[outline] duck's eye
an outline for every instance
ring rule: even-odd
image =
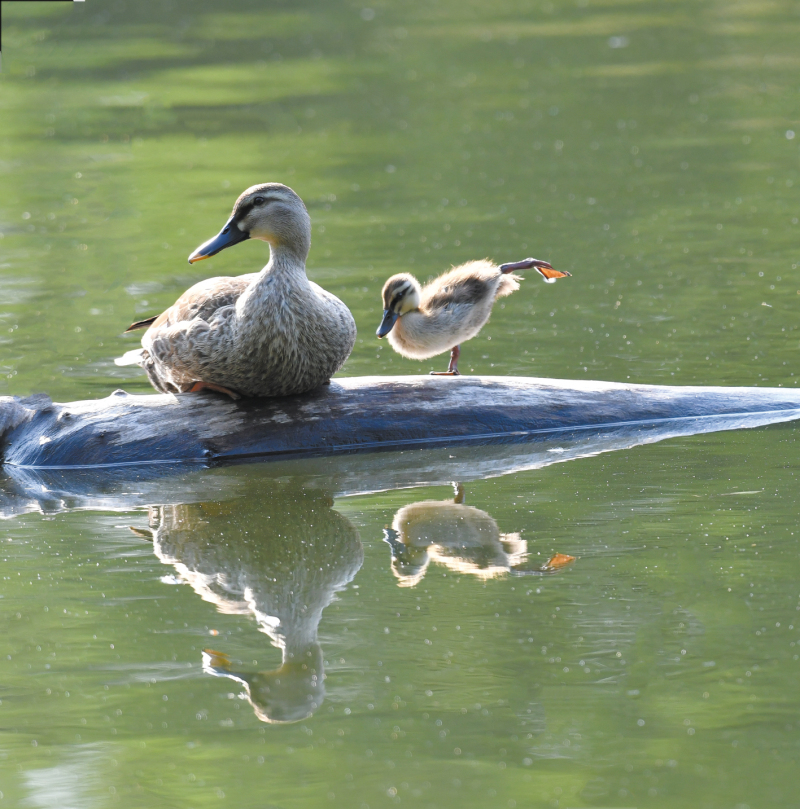
[[[265,198],[260,196],[258,196],[253,199],[253,203],[257,205],[261,205],[265,203]]]

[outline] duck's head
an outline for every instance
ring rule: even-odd
[[[273,249],[291,252],[304,261],[309,251],[311,229],[310,218],[302,200],[291,188],[279,183],[266,183],[249,187],[236,201],[231,216],[221,231],[214,237],[197,248],[189,257],[189,264],[214,255],[226,248],[250,238],[267,241]]]
[[[258,719],[268,723],[290,723],[309,718],[323,703],[325,696],[323,652],[318,643],[313,643],[303,654],[290,660],[285,660],[278,670],[250,672],[235,671],[228,656],[224,653],[208,649],[202,651],[203,670],[209,674],[234,680],[246,688],[244,696],[251,704]]]
[[[391,331],[398,318],[408,312],[419,308],[420,300],[420,284],[411,274],[403,273],[392,276],[387,280],[383,287],[382,294],[384,309],[383,318],[376,332],[378,338],[383,338]]]

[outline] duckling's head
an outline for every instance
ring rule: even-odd
[[[249,238],[267,241],[273,249],[292,253],[304,261],[309,251],[311,227],[309,215],[301,198],[289,187],[279,183],[265,183],[250,187],[237,199],[230,218],[219,234],[196,249],[189,257],[190,264],[208,257]]]
[[[411,274],[402,273],[393,276],[385,282],[382,292],[384,311],[382,321],[376,332],[378,339],[386,336],[391,330],[399,317],[408,312],[419,308],[421,289],[419,283]]]

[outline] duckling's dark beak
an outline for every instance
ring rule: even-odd
[[[193,263],[212,256],[224,249],[250,238],[250,232],[241,230],[232,217],[217,235],[200,246],[188,258],[189,263]]]
[[[386,309],[383,314],[383,318],[376,332],[377,338],[382,338],[388,334],[392,329],[399,316],[396,312]]]

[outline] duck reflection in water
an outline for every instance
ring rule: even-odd
[[[574,561],[575,557],[559,553],[554,555],[541,567],[533,569],[519,569],[528,558],[527,542],[517,533],[501,534],[496,521],[485,511],[466,505],[463,485],[454,482],[454,499],[445,501],[421,501],[407,505],[398,510],[390,528],[384,529],[384,539],[390,546],[392,553],[391,568],[401,587],[412,587],[422,580],[431,560],[455,572],[487,579],[505,575],[542,575],[553,572]]]
[[[325,694],[323,656],[317,633],[323,610],[333,599],[336,592],[352,580],[363,563],[363,549],[356,529],[344,516],[333,510],[331,498],[295,485],[278,485],[273,481],[260,480],[258,490],[231,502],[149,507],[149,531],[133,530],[152,539],[159,560],[174,567],[181,579],[192,586],[196,593],[224,614],[252,616],[282,654],[282,663],[278,669],[250,672],[238,670],[224,652],[207,649],[202,655],[205,672],[230,679],[240,683],[259,720],[272,723],[295,722],[309,717],[322,704]]]

